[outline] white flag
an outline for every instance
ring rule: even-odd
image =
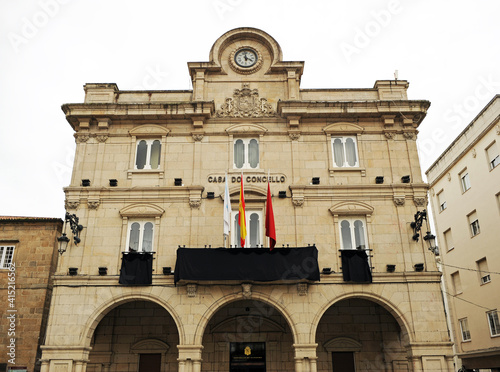
[[[229,235],[230,230],[231,214],[231,205],[228,187],[228,178],[226,173],[225,179],[225,183],[224,204],[224,235]]]

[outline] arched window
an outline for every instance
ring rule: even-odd
[[[154,224],[149,221],[130,221],[129,224],[127,242],[128,251],[143,252],[151,252],[153,249],[153,238]]]
[[[234,160],[233,164],[235,169],[255,169],[259,168],[259,143],[257,139],[253,138],[244,138],[242,139],[236,139],[234,142]]]
[[[366,232],[364,218],[358,217],[359,218],[344,218],[340,220],[341,242],[341,249],[368,249],[366,236]]]
[[[339,167],[359,167],[357,145],[355,136],[344,136],[342,137],[332,137],[332,144],[333,152],[334,166]]]
[[[137,145],[135,169],[158,169],[160,164],[161,154],[161,141],[157,139],[141,139],[143,140],[138,140]]]
[[[246,210],[246,225],[247,235],[245,241],[245,248],[257,247],[261,246],[263,240],[262,233],[262,211]],[[233,211],[233,228],[231,233],[232,237],[231,241],[231,245],[241,248],[240,239],[240,227],[238,223],[239,215],[238,211]]]

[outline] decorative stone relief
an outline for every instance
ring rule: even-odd
[[[193,133],[192,136],[193,140],[197,142],[201,141],[204,137],[204,134],[197,133]]]
[[[97,134],[96,137],[97,141],[101,143],[102,143],[106,142],[109,137],[109,135],[107,134]]]
[[[300,137],[300,132],[288,132],[289,136],[292,141],[298,140]]]
[[[259,98],[258,89],[249,89],[249,83],[244,83],[242,89],[234,89],[233,98],[226,98],[225,103],[221,105],[221,107],[216,113],[216,117],[272,117],[277,116],[277,114],[268,102],[266,98]]]
[[[451,174],[449,173],[448,172],[447,177],[448,181],[451,181]]]
[[[397,206],[404,206],[405,204],[405,196],[394,196],[394,204]]]
[[[395,138],[395,133],[393,132],[384,132],[384,134],[387,139],[391,139],[391,140]]]
[[[97,209],[99,207],[100,203],[100,201],[98,200],[89,200],[88,202],[87,200],[87,205],[89,209]]]
[[[251,297],[252,296],[251,287],[252,289],[252,284],[248,283],[242,283],[242,296],[247,299]]]
[[[425,207],[427,204],[427,198],[423,197],[418,197],[414,198],[414,204],[418,207]]]
[[[88,141],[90,137],[90,135],[88,134],[79,134],[75,133],[74,136],[77,143],[84,143]]]
[[[499,135],[500,135],[500,125],[497,125],[496,128],[496,134]]]
[[[403,132],[404,139],[405,138],[409,140],[414,140],[416,137],[414,132]]]
[[[190,207],[194,209],[195,207],[195,209],[199,209],[201,205],[201,199],[190,199],[189,202]]]
[[[306,296],[308,292],[308,284],[306,283],[298,283],[297,285],[297,289],[299,296]]]
[[[77,209],[80,203],[79,201],[65,201],[65,209]]]
[[[475,158],[476,158],[477,154],[476,150],[475,149],[474,147],[471,151],[472,157]]]
[[[292,198],[292,202],[295,207],[302,207],[304,203],[304,199],[303,197],[299,198],[294,198],[296,197]]]
[[[197,285],[195,284],[188,284],[187,287],[187,293],[188,297],[195,297],[196,295],[197,289]]]

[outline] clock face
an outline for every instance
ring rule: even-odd
[[[250,49],[242,49],[236,53],[234,58],[235,62],[238,66],[245,67],[250,67],[255,65],[256,64],[258,59],[257,54],[254,50]]]

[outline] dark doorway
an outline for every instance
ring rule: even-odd
[[[140,354],[139,363],[139,372],[160,372],[161,368],[161,354]]]
[[[230,372],[266,372],[265,347],[265,342],[232,342],[230,345]]]
[[[355,372],[354,353],[352,352],[332,352],[333,372]]]

